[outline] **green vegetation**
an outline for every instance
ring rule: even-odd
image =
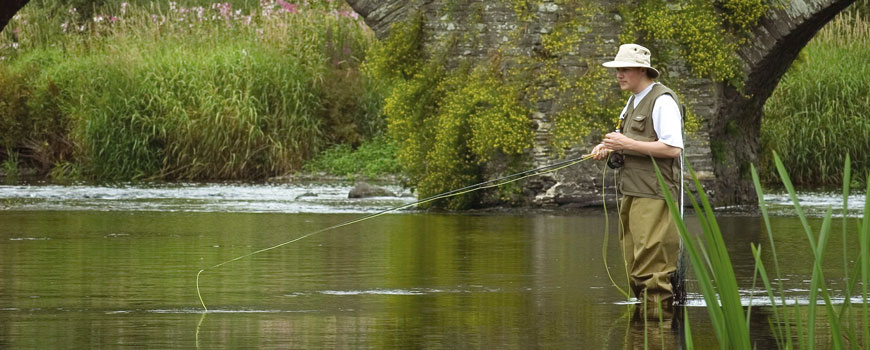
[[[499,68],[498,56],[493,56],[490,61],[473,65],[469,62],[460,63],[460,67],[448,73],[444,68],[446,52],[453,46],[450,39],[433,52],[426,52],[422,46],[422,16],[418,15],[393,26],[390,36],[382,43],[375,46],[366,65],[367,71],[389,82],[384,108],[389,136],[399,144],[397,159],[412,186],[416,187],[421,198],[484,181],[483,164],[499,155],[521,155],[531,146],[532,138],[528,107],[522,101],[522,86],[520,81],[508,79],[509,74]],[[454,209],[467,208],[478,202],[476,192],[432,203]]]
[[[870,106],[870,67],[867,63],[867,58],[870,54],[870,22],[862,12],[856,10],[841,14],[819,32],[803,50],[799,58],[785,75],[765,106],[761,132],[763,150],[762,154],[770,154],[772,149],[782,155],[785,166],[791,170],[795,185],[803,187],[832,186],[839,181],[840,167],[847,155],[851,155],[857,173],[862,174],[870,170],[870,120],[866,116]],[[771,157],[762,158],[762,177],[767,183],[775,180],[775,168]],[[863,1],[865,8],[869,2]]]
[[[831,300],[831,292],[823,275],[824,253],[830,236],[833,209],[829,207],[817,235],[811,227],[798,201],[794,187],[783,163],[777,154],[773,154],[778,174],[791,199],[802,224],[813,259],[808,305],[804,306],[795,301],[792,306],[786,306],[789,301],[785,296],[781,271],[777,257],[772,228],[764,199],[758,174],[753,166],[751,170],[759,202],[773,257],[776,286],[772,284],[761,258],[761,245],[752,244],[751,248],[755,259],[755,277],[760,276],[771,304],[772,313],[771,330],[781,349],[813,349],[820,344],[816,339],[829,339],[833,349],[865,348],[870,340],[870,313],[867,286],[870,281],[870,227],[864,219],[870,212],[870,207],[865,206],[863,215],[854,221],[857,230],[851,234],[846,231],[850,220],[847,216],[851,177],[851,162],[847,155],[842,169],[843,199],[843,264],[845,280],[842,289],[844,303],[837,309]],[[702,190],[698,192],[701,204],[693,196],[689,196],[701,224],[704,245],[697,241],[689,233],[674,199],[665,191],[669,207],[686,247],[706,304],[720,348],[752,349],[748,325],[751,314],[751,306],[744,314],[733,268],[710,204]],[[825,335],[816,326],[817,300],[822,297],[829,327]],[[847,242],[860,245],[859,255],[848,257]],[[862,307],[852,307],[851,298],[860,295]],[[870,181],[868,181],[865,201],[870,201]],[[857,261],[855,270],[849,273],[850,260]],[[702,187],[690,167],[696,188]],[[666,186],[657,168],[660,186]],[[686,329],[686,337],[691,338],[690,330]],[[858,322],[856,317],[862,317],[864,322]]]
[[[15,178],[19,173],[18,165],[19,161],[17,152],[7,150],[7,154],[6,159],[2,163],[1,167],[4,175],[11,178]]]
[[[33,0],[0,35],[0,156],[10,170],[14,153],[16,168],[29,168],[58,180],[84,176],[102,180],[155,179],[256,179],[293,172],[325,150],[331,149],[305,170],[346,172],[349,152],[369,142],[394,144],[378,163],[366,155],[354,156],[368,164],[397,162],[411,184],[425,196],[460,187],[512,171],[527,162],[535,127],[549,127],[549,142],[557,155],[584,142],[587,136],[609,130],[625,98],[615,92],[611,74],[593,58],[579,62],[577,71],[561,69],[566,59],[598,47],[597,57],[606,57],[603,41],[588,31],[599,6],[592,0],[557,1],[559,16],[553,27],[541,32],[541,44],[527,55],[514,54],[546,4],[538,0],[501,0],[501,5],[513,11],[519,22],[483,60],[461,59],[458,48],[482,51],[481,6],[446,0],[436,18],[464,28],[424,44],[422,14],[395,25],[387,39],[379,43],[351,11],[328,0],[292,4],[281,0],[245,1],[234,4],[195,0],[173,2],[81,0]],[[866,19],[859,14],[870,2],[861,0],[850,13],[824,28],[784,79],[766,107],[762,137],[765,150],[778,150],[795,173],[795,183],[806,186],[834,184],[843,156],[851,151],[856,170],[867,171],[870,124],[858,114],[870,105],[863,58],[869,53]],[[697,76],[741,85],[735,50],[767,7],[780,6],[777,0],[678,1],[644,0],[619,12],[626,20],[621,40],[649,43],[659,63],[681,55]],[[479,198],[465,196],[434,204],[462,209],[479,202]],[[762,159],[763,180],[774,181],[772,160]],[[534,111],[547,112],[553,124],[533,123]],[[701,125],[690,109],[685,123],[690,132]],[[377,170],[359,170],[365,176],[397,168],[387,164]],[[516,187],[498,199],[516,201]],[[680,78],[664,82],[679,90]],[[713,141],[715,158],[722,152]],[[381,133],[390,138],[370,141]]]
[[[668,62],[677,57],[684,59],[690,66],[697,77],[707,77],[717,81],[727,81],[737,87],[742,87],[743,81],[739,59],[736,55],[737,47],[746,42],[747,35],[770,5],[767,0],[726,0],[722,1],[690,0],[671,1],[657,0],[643,0],[636,6],[627,6],[620,12],[626,17],[627,23],[620,42],[639,42],[648,43],[657,55],[659,62]]]
[[[74,7],[34,1],[12,20],[0,39],[0,56],[5,62],[0,69],[0,144],[20,155],[21,161],[45,174],[64,178],[78,174],[102,180],[156,179],[253,179],[289,173],[332,143],[356,145],[382,131],[381,98],[367,86],[378,84],[362,74],[359,67],[374,36],[350,10],[327,1],[313,1],[297,5],[278,0],[236,9],[229,3],[184,7],[175,3],[123,4],[114,3],[94,8],[92,18],[82,18]]]
[[[352,176],[361,175],[371,178],[400,173],[400,167],[395,157],[398,147],[395,143],[383,135],[363,142],[356,150],[346,143],[332,146],[304,165],[303,170],[310,172],[324,172],[332,175],[343,176]]]
[[[515,171],[525,163],[533,143],[533,113],[541,103],[552,103],[554,107],[551,143],[559,154],[583,141],[587,134],[611,129],[624,100],[613,92],[612,75],[592,59],[583,62],[587,68],[579,72],[566,72],[559,68],[565,57],[577,54],[581,43],[603,45],[601,38],[590,38],[585,29],[598,9],[592,2],[581,0],[562,1],[558,4],[561,16],[551,31],[541,35],[542,49],[527,56],[507,53],[521,46],[523,38],[537,15],[540,2],[521,0],[505,0],[503,6],[514,11],[521,24],[505,32],[504,40],[482,60],[457,59],[457,47],[481,49],[480,19],[483,8],[472,5],[464,12],[457,11],[458,2],[446,2],[437,17],[453,25],[467,26],[467,30],[461,34],[446,35],[423,46],[422,18],[419,14],[393,27],[388,38],[373,49],[365,66],[375,75],[389,82],[384,109],[389,135],[401,145],[397,157],[405,174],[423,197],[476,183],[488,178]],[[434,204],[456,209],[469,207],[479,202],[478,193],[473,193],[445,200]],[[498,201],[509,202],[520,200],[518,185],[503,189],[493,196],[483,195]],[[498,159],[496,167],[489,167],[491,159]]]

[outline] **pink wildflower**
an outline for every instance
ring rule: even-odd
[[[349,10],[342,10],[339,14],[347,18],[356,19],[358,18],[358,14],[356,12]]]
[[[293,14],[298,13],[298,5],[296,4],[291,4],[287,2],[282,0],[278,0],[278,2],[283,8],[286,12],[293,13]]]

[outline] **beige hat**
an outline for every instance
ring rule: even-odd
[[[651,78],[655,78],[659,76],[659,71],[650,66],[650,59],[651,55],[649,50],[642,46],[635,44],[624,44],[620,46],[617,54],[613,61],[603,63],[603,66],[611,68],[622,68],[637,67],[648,68],[650,73],[649,72]]]

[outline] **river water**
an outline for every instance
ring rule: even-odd
[[[147,186],[0,186],[0,348],[107,348],[416,349],[631,349],[682,348],[680,317],[644,318],[638,306],[624,298],[609,280],[606,264],[618,285],[625,285],[612,211],[609,229],[602,210],[493,213],[444,213],[402,211],[322,233],[215,268],[210,266],[343,222],[416,200],[405,191],[392,187],[398,196],[356,200],[347,199],[348,185],[175,184]],[[760,286],[753,287],[753,261],[749,242],[768,242],[761,218],[749,215],[722,215],[719,219],[747,306],[752,302],[751,332],[759,350],[775,347],[768,325],[771,310]],[[785,195],[767,197],[777,215],[772,220],[780,265],[789,299],[806,304],[810,275],[809,244],[798,219],[790,215]],[[834,221],[825,275],[836,302],[842,303],[843,256],[849,265],[858,253],[857,239],[843,243],[840,219]],[[716,348],[706,308],[690,273],[689,304],[679,312],[689,313],[695,348]],[[812,216],[841,201],[834,195],[802,195]],[[860,195],[850,199],[851,217],[864,207]],[[199,289],[209,312],[205,313],[197,294],[196,275],[202,269]],[[768,248],[762,253],[769,270],[774,263]],[[809,223],[817,230],[822,220],[813,217]],[[819,329],[827,327],[820,309]],[[698,223],[690,214],[689,225],[696,229]],[[853,218],[847,234],[854,237]],[[819,348],[829,347],[823,338]]]

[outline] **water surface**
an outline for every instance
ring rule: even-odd
[[[202,273],[200,290],[210,312],[204,313],[196,292],[195,277],[200,269],[413,199],[409,197],[388,197],[357,201],[344,199],[348,187],[220,185],[184,185],[173,187],[43,187],[7,186],[0,190],[4,210],[0,210],[0,348],[132,348],[417,349],[612,349],[643,348],[645,336],[650,348],[682,349],[678,319],[644,319],[638,306],[624,298],[611,283],[601,252],[607,236],[607,264],[618,285],[625,285],[613,222],[606,236],[604,215],[601,211],[464,214],[400,212],[320,234]],[[768,242],[760,218],[749,216],[723,217],[720,222],[735,264],[746,304],[753,303],[752,333],[759,349],[774,346],[768,328],[769,303],[752,284],[753,264],[749,242]],[[805,304],[810,273],[807,239],[796,217],[774,217],[778,252],[790,301]],[[715,347],[704,303],[690,288],[689,313],[697,349]],[[842,294],[843,264],[833,264],[824,273],[836,296]],[[844,257],[839,221],[835,221],[829,256],[836,263]],[[846,244],[846,258],[857,255],[857,244]],[[770,250],[763,250],[766,266],[772,266]],[[817,229],[820,220],[810,220]]]

